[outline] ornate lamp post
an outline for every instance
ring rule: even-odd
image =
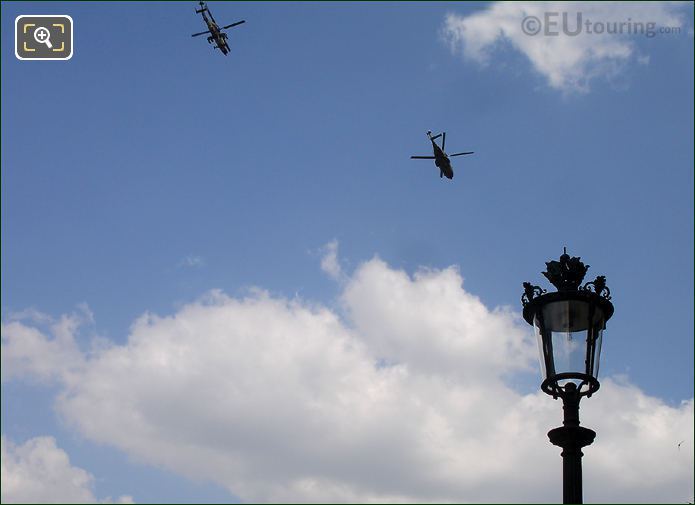
[[[557,288],[557,292],[549,292],[527,282],[523,283],[524,291],[522,298],[524,320],[534,327],[539,346],[543,380],[541,389],[555,399],[561,398],[563,402],[564,418],[563,426],[552,430],[548,434],[551,443],[562,448],[563,466],[563,503],[582,503],[582,470],[581,466],[582,448],[591,444],[596,436],[595,432],[579,425],[579,402],[583,396],[589,397],[599,389],[598,374],[603,329],[614,311],[609,290],[606,285],[604,276],[599,276],[593,281],[581,285],[589,266],[582,263],[579,257],[570,257],[565,250],[559,261],[546,262],[547,271],[542,273]]]

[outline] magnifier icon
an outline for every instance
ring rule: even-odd
[[[50,49],[53,47],[50,41],[50,31],[42,26],[37,28],[34,32],[34,38],[36,42],[45,44]]]

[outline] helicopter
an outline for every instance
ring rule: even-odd
[[[221,30],[224,30],[245,23],[245,19],[220,28],[217,24],[211,12],[208,8],[205,2],[201,0],[199,4],[201,8],[194,11],[197,13],[201,13],[208,28],[208,30],[193,34],[192,37],[194,37],[209,33],[210,34],[207,38],[208,43],[210,44],[214,41],[215,45],[214,48],[219,50],[225,55],[229,54],[230,49],[227,41],[228,35]]]
[[[444,150],[446,137],[446,131],[432,137],[432,131],[427,131],[427,136],[432,143],[434,156],[411,156],[411,159],[435,159],[435,164],[440,170],[440,178],[445,176],[449,179],[452,179],[454,174],[449,158],[451,156],[457,156],[473,154],[475,152],[464,152],[447,155]],[[442,136],[442,145],[441,147],[434,141]]]

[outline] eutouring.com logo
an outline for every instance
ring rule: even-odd
[[[657,23],[653,22],[633,21],[630,17],[622,21],[595,21],[584,17],[582,12],[571,13],[565,12],[551,12],[544,12],[543,17],[531,16],[524,17],[521,23],[523,33],[530,36],[540,35],[545,36],[558,36],[601,35],[605,34],[614,35],[641,35],[652,38],[659,34],[665,34],[672,35],[681,33],[681,27],[657,27]]]

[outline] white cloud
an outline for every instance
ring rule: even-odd
[[[655,27],[682,27],[684,22],[681,15],[688,3],[668,2],[495,2],[484,10],[467,16],[447,14],[442,33],[454,52],[461,51],[465,57],[483,64],[490,63],[492,53],[507,43],[527,57],[535,70],[545,77],[552,88],[568,92],[587,92],[592,79],[599,77],[610,78],[620,72],[625,64],[635,57],[639,63],[646,64],[645,56],[637,54],[635,37],[644,35],[628,35],[628,26],[634,34],[640,27],[635,23],[643,23],[642,33],[647,33],[647,23],[655,23]],[[532,21],[526,28],[541,29],[539,34],[529,35],[522,30],[522,23],[528,16],[534,16],[538,22]],[[576,32],[578,15],[581,16],[582,31],[575,36],[565,34],[563,30],[563,16],[567,17],[568,33]],[[623,30],[623,34],[606,33],[606,27],[615,23],[627,23],[615,25],[618,31]],[[595,33],[600,23],[603,27],[602,33]],[[544,35],[546,26],[550,32],[558,35]]]
[[[141,462],[161,466],[186,477],[217,482],[245,501],[302,502],[425,502],[556,502],[561,494],[561,451],[547,442],[546,431],[561,424],[561,405],[538,391],[527,395],[510,387],[508,379],[529,370],[535,359],[535,345],[526,326],[507,308],[490,309],[464,289],[458,269],[422,270],[411,276],[373,258],[345,279],[341,300],[344,318],[327,308],[302,301],[272,297],[260,289],[242,299],[215,292],[167,317],[145,314],[134,323],[125,344],[102,349],[84,360],[77,379],[66,373],[52,374],[64,382],[57,406],[62,418],[87,438],[119,448]],[[679,451],[678,465],[673,461],[679,440],[692,449],[693,401],[670,407],[625,381],[606,378],[599,393],[582,404],[583,423],[599,433],[596,443],[585,450],[586,501],[648,501],[683,502],[692,498],[693,449]],[[3,346],[36,329],[19,323],[3,327]],[[42,370],[23,361],[19,361],[26,371]]]
[[[333,279],[339,281],[344,280],[345,276],[342,270],[338,257],[338,250],[339,244],[336,238],[322,247],[321,251],[323,254],[320,265],[322,270]]]
[[[528,331],[518,324],[520,320],[507,307],[489,311],[479,299],[462,289],[462,277],[454,266],[443,270],[420,270],[412,278],[405,272],[391,269],[381,260],[375,259],[359,267],[343,292],[342,300],[351,320],[369,348],[372,354],[389,362],[406,363],[413,370],[424,373],[455,377],[468,383],[499,380],[502,374],[519,370],[532,370],[536,360],[536,345],[528,339]]]
[[[71,465],[67,454],[57,446],[53,437],[39,437],[33,438],[18,446],[2,435],[1,444],[1,472],[2,478],[1,499],[2,503],[93,503],[98,502],[92,491],[94,477],[86,471]],[[133,503],[131,496],[121,496],[117,503]],[[108,498],[101,503],[114,503]]]
[[[3,382],[13,377],[27,377],[44,382],[58,378],[65,380],[84,365],[84,358],[75,340],[75,333],[80,324],[85,322],[84,316],[74,314],[62,316],[57,322],[45,315],[41,315],[34,311],[20,313],[9,316],[8,321],[0,324],[2,339],[1,372]],[[39,324],[48,324],[48,331],[52,338],[47,338],[39,328]],[[33,327],[21,322],[25,318],[35,323]]]
[[[654,503],[667,501],[684,503],[693,501],[693,428],[694,420],[693,399],[683,401],[679,406],[669,406],[657,398],[647,396],[624,377],[617,377],[602,381],[600,391],[584,404],[581,409],[582,423],[589,427],[598,426],[596,442],[584,451],[586,463],[584,473],[587,482],[594,482],[609,475],[613,485],[606,485],[594,500],[606,502],[626,502],[625,488],[633,488],[640,493],[634,500],[645,503]],[[683,440],[680,450],[677,444]],[[682,478],[689,473],[688,479]]]

